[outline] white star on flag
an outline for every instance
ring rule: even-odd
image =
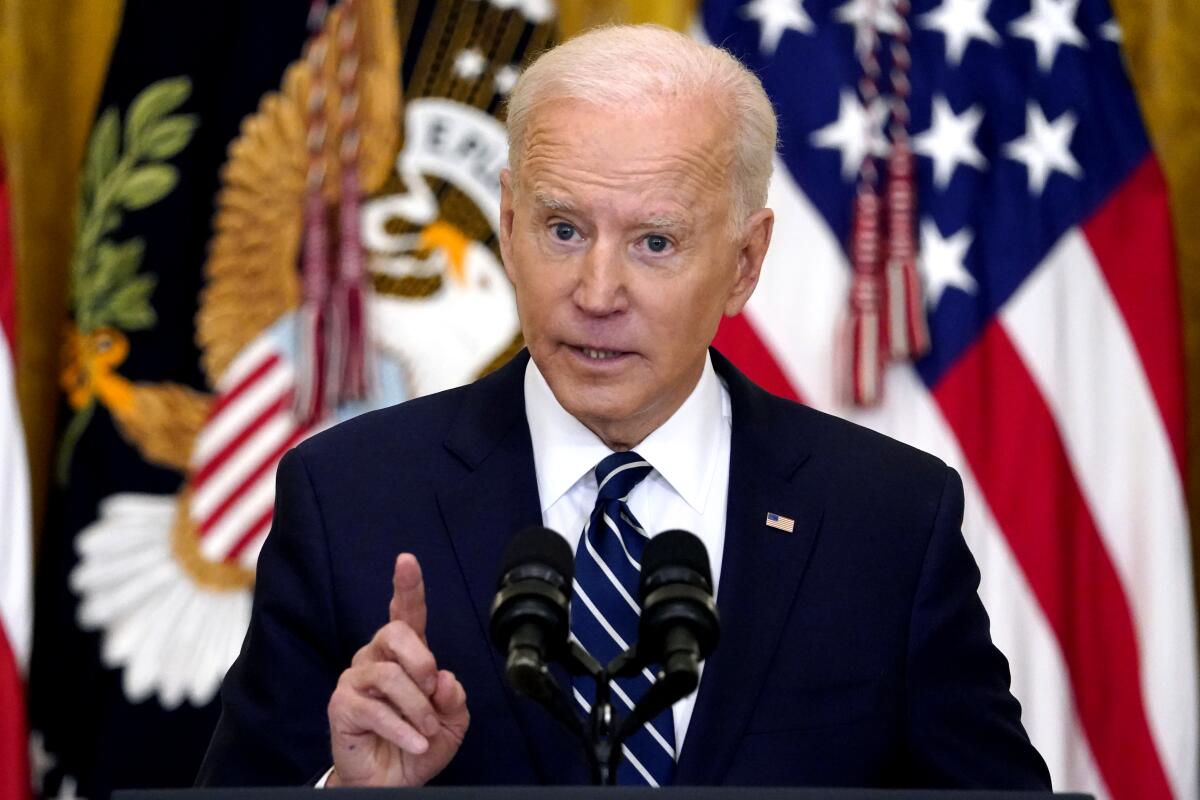
[[[945,38],[946,58],[954,66],[960,65],[965,50],[972,39],[980,40],[997,47],[1001,42],[998,34],[988,21],[986,16],[990,0],[944,0],[939,7],[920,16],[917,21],[921,27],[941,32]]]
[[[869,111],[865,109],[853,90],[843,89],[840,94],[838,115],[835,121],[811,134],[810,140],[815,147],[836,149],[840,150],[842,159],[842,177],[847,180],[854,180],[867,153],[881,157],[887,155],[888,147],[882,128],[888,109],[882,100],[876,100]]]
[[[482,52],[475,48],[467,48],[460,51],[456,56],[453,67],[456,76],[465,80],[474,80],[479,78],[485,70],[487,62]]]
[[[1100,36],[1106,40],[1113,43],[1120,44],[1123,38],[1123,31],[1114,16],[1100,26]]]
[[[1028,39],[1034,43],[1039,67],[1043,72],[1049,72],[1061,45],[1068,44],[1083,48],[1087,48],[1087,41],[1074,22],[1079,0],[1033,0],[1032,8],[1028,13],[1012,22],[1008,28],[1013,35]]]
[[[1004,146],[1004,154],[1011,159],[1022,162],[1028,170],[1029,189],[1031,194],[1041,194],[1051,171],[1058,171],[1075,178],[1082,177],[1082,169],[1070,151],[1070,144],[1077,122],[1076,117],[1070,112],[1065,112],[1052,122],[1048,122],[1041,108],[1032,101],[1027,107],[1027,121],[1025,134]]]
[[[965,227],[948,238],[943,237],[937,225],[932,219],[926,218],[921,222],[919,267],[923,281],[926,304],[930,310],[935,310],[946,288],[953,287],[967,293],[975,293],[978,284],[964,266],[965,256],[973,241],[973,234]]]
[[[950,183],[954,172],[959,164],[966,164],[981,171],[986,169],[988,162],[973,141],[983,117],[983,109],[979,106],[972,106],[957,116],[944,96],[938,95],[933,98],[931,124],[927,130],[913,138],[913,147],[916,152],[931,159],[934,167],[934,182],[942,190]]]
[[[741,17],[758,22],[760,27],[760,50],[764,55],[773,56],[785,31],[794,30],[803,33],[810,33],[814,28],[813,22],[803,8],[803,0],[752,0],[738,9]]]
[[[895,34],[901,29],[901,19],[895,10],[896,0],[851,0],[836,9],[835,16],[837,20],[853,26],[855,30],[855,50],[861,58],[874,42],[872,27],[877,34]]]

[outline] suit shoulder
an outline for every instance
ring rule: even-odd
[[[844,483],[862,486],[887,486],[927,492],[940,490],[945,483],[950,469],[941,458],[859,424],[796,402],[769,395],[760,407],[771,420],[775,436],[783,435],[801,444],[808,457],[821,472]]]
[[[305,461],[320,461],[350,453],[365,458],[391,448],[402,442],[406,450],[417,453],[424,447],[441,444],[464,398],[467,388],[463,386],[416,398],[391,406],[363,413],[335,425],[307,439],[295,448]]]
[[[935,455],[849,420],[804,406],[800,406],[808,418],[808,423],[820,442],[827,445],[831,456],[850,460],[858,466],[872,465],[889,470],[900,468],[942,475],[948,467],[944,461]]]

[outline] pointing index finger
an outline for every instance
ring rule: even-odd
[[[396,559],[393,576],[393,594],[389,607],[389,617],[391,621],[400,621],[409,625],[423,641],[425,640],[426,622],[425,586],[420,566],[415,556],[409,553],[402,553]]]

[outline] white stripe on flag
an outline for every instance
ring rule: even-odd
[[[267,523],[241,552],[238,557],[238,561],[239,565],[246,569],[251,570],[255,569],[261,551],[271,527],[271,523],[269,520]]]
[[[243,380],[269,358],[280,353],[272,331],[269,327],[264,333],[260,335],[238,353],[217,382],[215,387],[218,395],[228,392]]]
[[[221,516],[220,520],[200,538],[200,548],[203,555],[213,561],[223,561],[229,552],[242,536],[251,532],[253,526],[272,508],[274,496],[275,470],[273,467],[264,472],[244,494]]]
[[[194,489],[191,507],[191,517],[201,525],[252,473],[270,459],[295,432],[296,426],[289,411],[285,409],[268,420],[202,484]]]
[[[846,306],[849,287],[849,265],[843,252],[823,220],[794,181],[783,162],[777,158],[769,192],[768,205],[775,210],[777,221],[758,285],[747,306],[746,314],[792,385],[802,388],[805,401],[819,408],[830,410],[836,403],[835,351],[839,344],[836,334]]]
[[[19,673],[24,674],[28,667],[32,636],[32,531],[28,469],[22,424],[17,404],[11,352],[4,330],[0,326],[0,626],[13,652]]]
[[[1053,414],[1076,477],[1129,600],[1140,651],[1140,677],[1152,734],[1177,797],[1190,796],[1197,785],[1197,752],[1195,619],[1187,518],[1183,488],[1170,441],[1130,335],[1086,239],[1075,229],[1067,233],[1004,308],[1001,320]]]
[[[197,469],[201,468],[233,440],[265,410],[293,388],[294,378],[292,367],[282,359],[230,404],[210,420],[197,436],[191,462]]]

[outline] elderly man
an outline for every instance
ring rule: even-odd
[[[776,121],[759,81],[728,54],[663,29],[614,27],[588,33],[543,55],[520,79],[509,101],[510,170],[503,175],[500,240],[505,268],[515,287],[528,352],[476,384],[358,418],[301,444],[279,465],[276,524],[262,552],[253,618],[243,652],[225,680],[223,712],[200,781],[240,784],[327,781],[327,786],[444,783],[581,783],[588,777],[581,749],[546,713],[507,688],[485,632],[501,556],[514,531],[542,522],[566,535],[577,553],[571,632],[601,660],[618,651],[637,628],[637,563],[646,535],[672,527],[692,530],[707,544],[725,633],[694,694],[646,725],[629,742],[619,776],[622,783],[1049,787],[1045,766],[1025,735],[1003,657],[990,642],[987,617],[976,595],[978,573],[960,533],[963,488],[956,474],[932,456],[760,391],[709,346],[722,316],[739,313],[754,290],[772,231],[773,213],[764,207],[775,145]],[[617,694],[626,709],[647,686],[634,679]],[[585,709],[592,689],[580,682],[571,691]]]

